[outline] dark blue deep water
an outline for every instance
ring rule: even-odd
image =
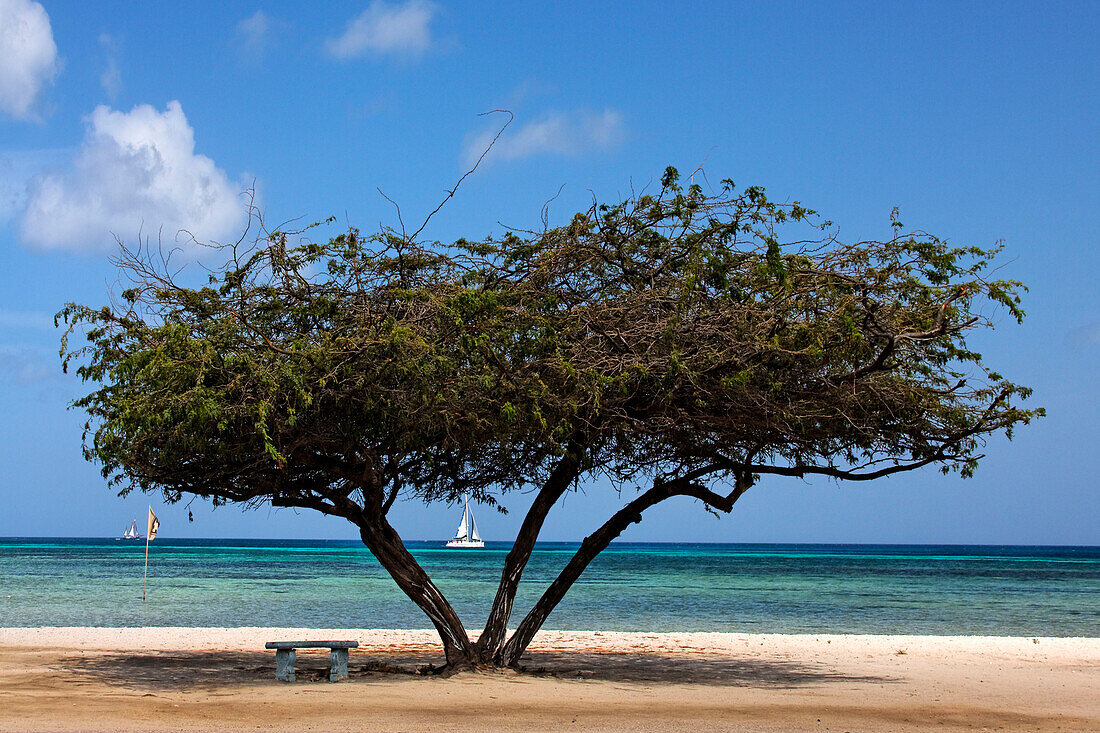
[[[597,559],[550,618],[546,628],[581,630],[958,634],[1038,636],[1100,636],[1100,547],[652,544],[617,543]],[[0,539],[0,626],[299,626],[321,628],[429,628],[429,624],[362,545],[350,541],[156,540],[150,550],[147,602],[141,600],[144,545],[99,539]],[[411,542],[409,547],[454,604],[469,628],[480,628],[492,598],[508,543],[489,543],[485,550],[446,550],[439,543]],[[523,614],[576,549],[576,544],[540,544],[526,572],[516,604],[516,614]]]

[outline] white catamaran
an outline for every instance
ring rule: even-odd
[[[484,548],[485,545],[479,534],[475,520],[469,506],[469,496],[465,495],[463,516],[455,536],[451,541],[447,542],[446,547],[453,548]]]
[[[127,529],[125,529],[121,537],[117,538],[118,540],[137,541],[145,539],[145,535],[140,534],[136,530],[136,518]]]

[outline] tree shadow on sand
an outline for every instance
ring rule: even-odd
[[[896,678],[843,674],[825,666],[792,661],[763,660],[732,657],[706,657],[678,656],[649,652],[536,652],[523,656],[522,663],[527,673],[546,674],[561,678],[577,678],[619,682],[708,684],[728,686],[796,687],[833,682],[894,682]]]
[[[785,661],[664,655],[659,653],[599,652],[538,652],[526,654],[522,660],[523,674],[563,679],[656,684],[690,683],[723,686],[790,688],[839,682],[896,682],[896,677],[845,675],[822,665]],[[149,692],[199,690],[229,694],[239,687],[260,684],[282,684],[274,678],[274,657],[272,653],[228,651],[224,652],[144,652],[129,654],[107,653],[65,657],[58,661],[62,671],[73,676],[73,684],[96,683]],[[430,655],[399,653],[353,653],[349,662],[350,682],[394,680],[413,675],[444,660]],[[296,667],[297,683],[328,682],[328,653],[320,653],[299,652]]]

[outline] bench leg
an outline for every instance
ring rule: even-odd
[[[294,669],[296,658],[296,651],[293,649],[278,649],[276,652],[276,679],[286,682],[294,682],[296,678]]]
[[[330,682],[334,682],[348,678],[348,667],[349,653],[347,649],[341,648],[335,648],[330,650]]]

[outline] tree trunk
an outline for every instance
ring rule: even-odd
[[[481,665],[481,659],[477,647],[471,643],[460,619],[453,608],[417,561],[405,547],[398,534],[383,517],[375,521],[364,520],[360,527],[360,534],[364,543],[401,589],[429,618],[439,634],[443,644],[448,668]]]
[[[571,441],[563,458],[559,461],[533,502],[518,532],[512,548],[506,557],[496,595],[484,628],[477,645],[481,658],[494,664],[501,664],[500,656],[519,583],[547,515],[567,488],[578,475],[583,448],[576,441]]]
[[[676,482],[658,485],[648,490],[621,509],[598,529],[582,541],[581,546],[520,624],[494,661],[504,666],[515,667],[536,633],[572,585],[580,576],[594,558],[601,552],[632,523],[640,522],[642,511],[678,493]]]

